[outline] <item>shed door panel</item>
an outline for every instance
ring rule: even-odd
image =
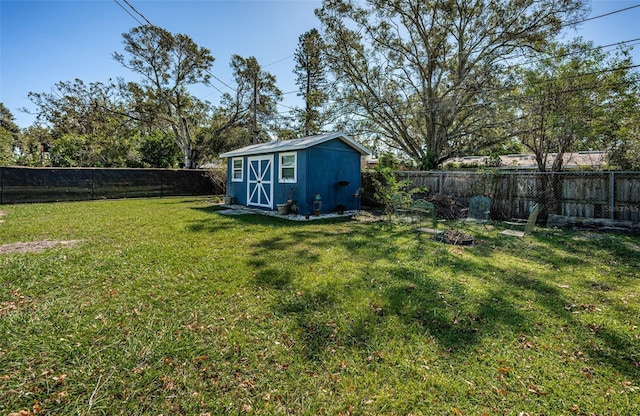
[[[247,175],[248,180],[247,191],[247,205],[272,208],[273,194],[273,156],[258,156],[248,158]]]

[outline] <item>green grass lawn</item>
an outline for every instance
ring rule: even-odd
[[[60,240],[82,240],[74,246],[55,246],[44,251],[0,254],[0,414],[170,414],[482,415],[640,415],[640,237],[539,229],[524,241],[498,235],[498,228],[464,227],[482,241],[470,249],[446,245],[416,234],[409,225],[347,221],[290,222],[256,215],[224,217],[204,198],[168,198],[1,206],[5,221],[0,226],[0,244]]]

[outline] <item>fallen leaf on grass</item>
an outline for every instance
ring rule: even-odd
[[[506,366],[508,367],[499,367],[498,369],[498,373],[503,374],[507,374],[512,371],[512,367]]]
[[[13,412],[8,414],[7,416],[30,416],[35,415],[42,412],[42,408],[37,400],[34,400],[33,411],[23,409],[17,412]]]
[[[640,387],[634,386],[633,386],[631,382],[627,381],[623,382],[620,383],[620,384],[632,392],[636,392],[636,391],[640,390]]]

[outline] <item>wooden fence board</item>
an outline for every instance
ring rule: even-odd
[[[450,196],[462,203],[466,204],[472,195],[486,195],[492,197],[492,218],[498,220],[513,218],[525,218],[534,203],[542,203],[546,209],[546,215],[560,215],[569,217],[582,218],[619,220],[640,222],[640,172],[564,172],[558,173],[489,171],[477,172],[435,171],[414,171],[412,172],[399,172],[400,176],[411,181],[414,187],[428,187],[428,194],[441,194]],[[557,207],[549,201],[553,198],[541,192],[544,181],[557,181],[557,190],[555,198],[558,202]]]

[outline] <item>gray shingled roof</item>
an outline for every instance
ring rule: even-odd
[[[585,167],[595,168],[600,167],[606,164],[607,156],[603,151],[585,151],[581,152],[565,153],[563,156],[563,167],[566,169],[575,169]],[[510,155],[504,155],[500,156],[502,169],[537,169],[538,167],[534,154],[512,154]],[[487,156],[468,156],[464,157],[451,158],[446,160],[443,165],[454,163],[463,164],[472,164],[483,165],[487,159]],[[551,166],[557,156],[557,153],[550,153],[547,166]]]
[[[281,152],[293,151],[306,149],[334,139],[339,139],[357,151],[362,155],[367,155],[371,153],[370,151],[343,133],[332,133],[328,134],[312,136],[288,140],[276,141],[248,146],[221,154],[220,157],[225,158],[241,156]]]

